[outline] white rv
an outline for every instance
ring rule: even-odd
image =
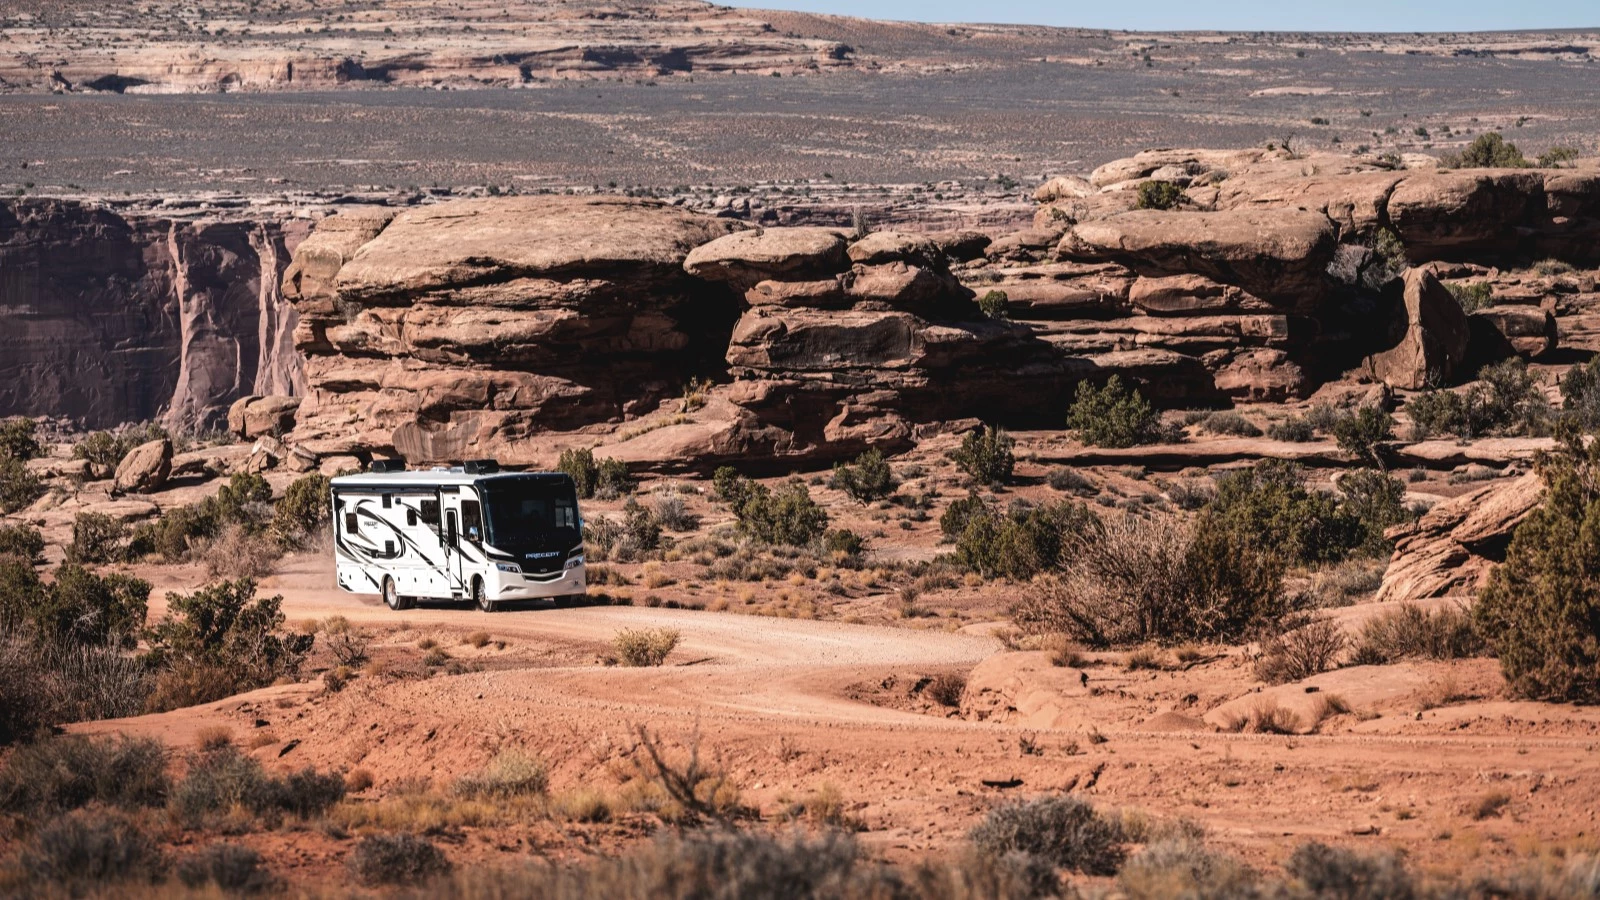
[[[397,464],[380,461],[367,473],[334,478],[331,483],[337,582],[347,592],[380,594],[391,609],[407,609],[416,599],[471,601],[484,611],[493,611],[502,602],[543,598],[562,599],[585,593],[582,525],[573,481],[562,473],[501,473],[493,461],[474,461],[457,468],[407,471]]]

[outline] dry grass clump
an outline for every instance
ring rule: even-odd
[[[175,820],[187,828],[198,829],[225,819],[235,827],[242,825],[241,816],[263,819],[272,824],[286,815],[307,819],[324,814],[344,797],[346,787],[343,778],[335,772],[321,773],[309,768],[280,777],[268,775],[257,760],[242,753],[231,744],[197,754],[191,758],[187,775],[173,790],[168,807]]]
[[[481,772],[460,778],[455,784],[454,793],[459,797],[476,800],[508,800],[521,797],[540,796],[546,793],[548,786],[548,772],[542,760],[508,749],[497,754]]]
[[[37,829],[23,846],[18,857],[18,866],[24,877],[38,889],[66,889],[71,895],[78,896],[104,886],[156,882],[163,875],[167,864],[156,843],[132,819],[121,813],[79,810],[49,821]]]
[[[1113,875],[1119,870],[1126,856],[1123,831],[1116,822],[1101,815],[1088,803],[1074,796],[1059,796],[1014,802],[994,808],[968,835],[979,854],[994,860],[1015,854],[1036,857],[1058,868],[1090,875]]]
[[[613,639],[613,647],[619,660],[623,665],[636,667],[661,666],[666,658],[679,642],[681,635],[677,629],[657,628],[653,629],[625,629],[617,632]]]
[[[16,747],[0,770],[0,810],[36,818],[93,804],[128,809],[157,806],[165,802],[171,787],[164,745],[155,739],[91,738],[79,735],[64,735]]]
[[[462,643],[481,650],[491,642],[492,637],[488,632],[482,631],[476,631],[466,636]]]
[[[1230,714],[1223,723],[1223,731],[1287,735],[1298,733],[1301,726],[1300,718],[1293,711],[1280,706],[1273,700],[1264,700],[1255,704],[1245,714]]]
[[[957,673],[942,673],[930,679],[924,690],[925,695],[939,705],[951,708],[959,707],[965,691],[967,681],[965,676]]]
[[[258,579],[271,574],[282,554],[279,544],[265,533],[253,531],[240,524],[229,524],[204,549],[202,558],[208,574],[214,578],[219,577],[231,579],[246,578]]]
[[[180,882],[193,891],[213,886],[224,894],[249,894],[265,892],[274,886],[275,881],[264,867],[261,855],[251,848],[232,843],[219,843],[210,845],[185,857],[177,863],[176,874]]]
[[[1483,795],[1470,802],[1467,808],[1467,814],[1473,821],[1481,821],[1488,818],[1496,818],[1500,817],[1505,807],[1510,804],[1512,799],[1509,794],[1502,791],[1494,791]]]
[[[805,819],[814,825],[839,829],[845,831],[865,831],[865,823],[851,814],[851,806],[838,786],[830,782],[826,782],[797,805]]]
[[[1456,604],[1442,605],[1430,611],[1411,603],[1404,603],[1367,621],[1354,644],[1351,662],[1358,665],[1382,665],[1410,658],[1420,658],[1444,660],[1474,656],[1484,652],[1483,640],[1474,627],[1469,609]]]
[[[1316,731],[1327,720],[1335,716],[1351,714],[1352,708],[1342,695],[1334,694],[1324,694],[1319,696],[1314,706],[1310,731]]]
[[[1208,849],[1199,836],[1174,836],[1152,841],[1126,862],[1118,876],[1117,885],[1128,900],[1166,900],[1179,897],[1198,898],[1241,898],[1257,896],[1255,888],[1256,873],[1233,857]]]
[[[1301,680],[1332,669],[1343,652],[1347,642],[1344,632],[1337,622],[1324,617],[1294,620],[1289,629],[1273,635],[1263,641],[1254,663],[1254,670],[1257,678],[1270,684],[1281,684]]]

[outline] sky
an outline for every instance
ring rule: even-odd
[[[1122,2],[1067,0],[776,0],[733,0],[729,5],[850,15],[878,19],[954,22],[1016,23],[1135,30],[1324,31],[1470,31],[1600,27],[1600,0],[1336,0],[1327,3],[1302,0],[1145,0]]]

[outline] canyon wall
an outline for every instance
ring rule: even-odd
[[[154,419],[179,429],[204,429],[220,425],[232,400],[249,393],[296,394],[306,385],[291,339],[297,314],[280,293],[281,274],[311,223],[302,220],[234,221],[183,220],[151,214],[123,214],[91,204],[49,199],[0,200],[0,415],[60,416],[94,428]]]

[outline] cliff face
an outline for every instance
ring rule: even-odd
[[[0,415],[66,416],[93,428],[158,418],[174,428],[206,428],[218,425],[232,400],[249,393],[296,394],[304,389],[299,360],[291,345],[296,313],[279,292],[282,271],[309,225],[302,222],[188,222],[156,216],[123,215],[72,201],[20,199],[0,202]]]

